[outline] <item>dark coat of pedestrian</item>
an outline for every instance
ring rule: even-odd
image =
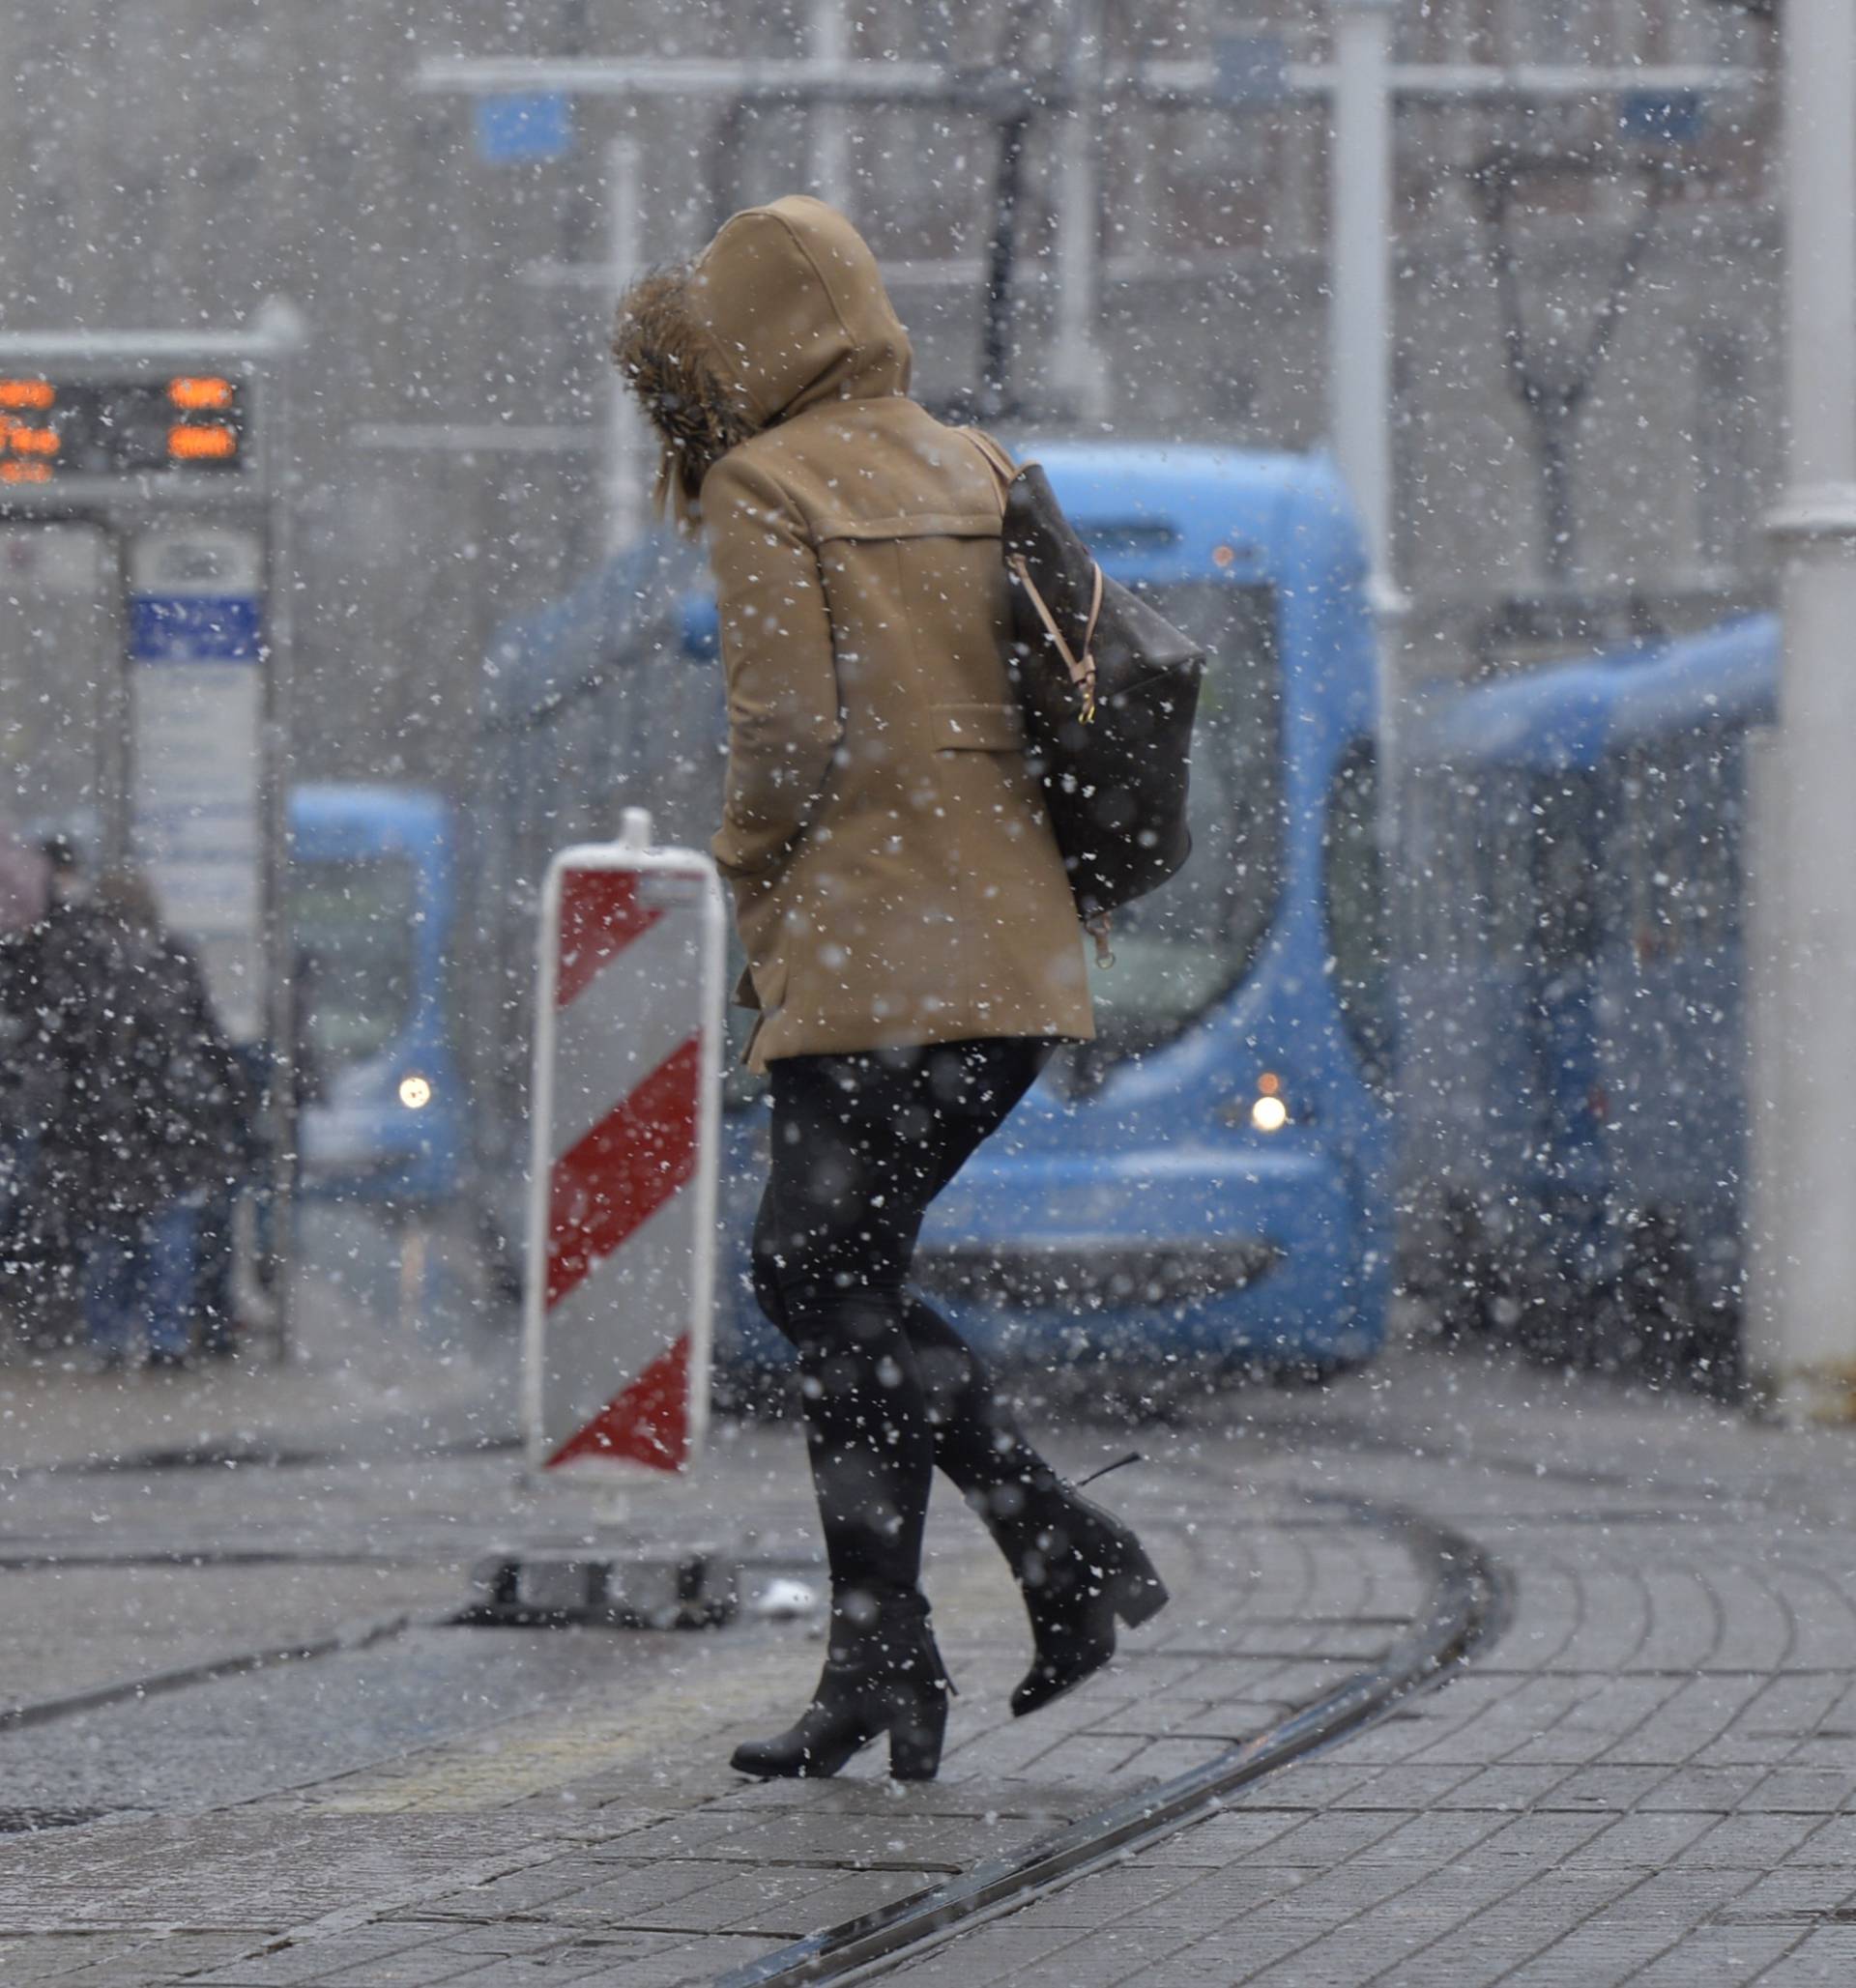
[[[41,1052],[42,1023],[37,995],[39,943],[50,903],[50,865],[42,851],[29,848],[0,822],[0,1304],[31,1324],[44,1298],[49,1243],[46,1199],[41,1189],[40,1149],[44,1126],[55,1110],[59,1090],[57,1072]]]
[[[103,878],[93,898],[59,892],[21,948],[17,976],[34,1019],[30,1052],[46,1093],[37,1143],[35,1191],[44,1243],[81,1273],[83,1313],[94,1351],[109,1365],[128,1359],[138,1337],[153,1361],[177,1364],[192,1350],[199,1212],[208,1196],[244,1176],[249,1166],[252,1104],[243,1069],[217,1020],[199,965],[184,943],[163,930],[148,885],[131,872]]]
[[[45,864],[46,888],[37,898],[31,922],[15,925],[0,947],[0,1006],[4,1013],[5,1056],[0,1061],[0,1112],[11,1128],[14,1189],[4,1246],[11,1268],[12,1308],[33,1340],[55,1344],[65,1333],[97,1179],[94,1152],[82,1118],[98,1055],[96,992],[103,972],[103,946],[90,908],[71,893],[69,865]]]
[[[163,928],[147,882],[130,872],[103,877],[88,915],[94,972],[80,1024],[88,1058],[72,1104],[72,1131],[87,1168],[86,1215],[93,1224],[154,1211],[181,1197],[234,1187],[249,1171],[254,1151],[255,1103],[246,1070],[217,1019],[200,966],[188,945]]]
[[[663,442],[659,496],[703,529],[717,586],[730,724],[726,804],[713,853],[730,881],[762,1022],[751,1052],[770,1076],[772,1163],[752,1249],[758,1302],[798,1349],[809,1451],[833,1589],[829,1655],[810,1707],[788,1733],[737,1749],[736,1767],[757,1775],[826,1775],[884,1732],[897,1776],[931,1777],[938,1769],[949,1691],[918,1582],[929,1484],[940,1466],[982,1516],[1021,1584],[1036,1653],[1012,1705],[1029,1713],[1101,1667],[1115,1651],[1115,1623],[1145,1621],[1167,1598],[1134,1534],[1063,1483],[1026,1441],[972,1348],[908,1282],[927,1207],[1030,1088],[1057,1044],[1093,1032],[1081,930],[1011,686],[1000,482],[983,446],[909,400],[910,347],[868,246],[845,217],[806,197],[738,214],[692,265],[649,276],[622,302],[614,353]]]

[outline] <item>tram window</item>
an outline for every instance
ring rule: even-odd
[[[1736,918],[1740,887],[1738,767],[1734,738],[1718,728],[1661,741],[1656,749],[1642,753],[1631,767],[1634,938],[1639,965],[1663,955],[1710,952],[1729,936]]]
[[[380,1053],[405,1025],[414,979],[414,921],[417,914],[415,866],[403,855],[349,859],[299,860],[292,874],[293,936],[305,1001],[306,1035],[322,1077]]]
[[[1595,956],[1599,933],[1598,892],[1603,855],[1604,825],[1598,783],[1590,773],[1571,771],[1552,775],[1535,785],[1532,809],[1534,907],[1541,963],[1550,971],[1589,964]]]
[[[1343,1020],[1369,1082],[1382,1090],[1390,1083],[1393,1016],[1390,994],[1388,908],[1379,835],[1378,758],[1372,742],[1357,740],[1339,762],[1329,792],[1323,847],[1332,978]]]
[[[1524,777],[1508,770],[1492,771],[1488,776],[1491,803],[1474,844],[1479,913],[1496,973],[1512,976],[1532,955],[1537,915],[1529,890],[1517,887],[1516,879],[1530,877],[1535,826]]]
[[[1243,979],[1260,954],[1280,896],[1284,854],[1283,695],[1274,590],[1206,580],[1141,589],[1162,614],[1205,646],[1208,656],[1195,729],[1190,786],[1192,854],[1185,868],[1159,892],[1115,914],[1115,967],[1095,974],[1098,1051],[1111,1056],[1140,1052],[1169,1039]]]

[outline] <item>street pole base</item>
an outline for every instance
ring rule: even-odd
[[[466,1627],[552,1628],[584,1627],[656,1630],[721,1627],[733,1618],[738,1605],[740,1580],[738,1564],[719,1553],[700,1549],[678,1555],[648,1554],[595,1555],[519,1550],[485,1558],[471,1570],[472,1601],[451,1622]]]
[[[1856,1425],[1856,1363],[1838,1363],[1755,1374],[1752,1386],[1752,1400],[1760,1419],[1792,1428]]]

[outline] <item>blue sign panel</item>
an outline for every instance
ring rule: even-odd
[[[264,752],[263,545],[254,533],[196,524],[141,533],[130,544],[129,608],[132,733],[131,847],[155,886],[166,925],[190,942],[201,962],[219,1019],[236,1041],[256,1041],[265,1029],[262,778]]]
[[[261,658],[261,603],[251,596],[133,595],[130,603],[130,654],[136,661],[206,661],[251,662]]]
[[[1707,100],[1701,91],[1689,89],[1669,91],[1639,90],[1624,93],[1619,105],[1619,127],[1626,135],[1636,139],[1682,144],[1695,143],[1704,135],[1707,120]]]
[[[1233,105],[1274,104],[1285,100],[1289,93],[1289,50],[1282,35],[1266,32],[1223,34],[1213,38],[1213,91],[1220,101]]]
[[[511,93],[476,101],[476,142],[479,158],[490,164],[553,160],[566,156],[573,139],[571,103],[565,92]]]

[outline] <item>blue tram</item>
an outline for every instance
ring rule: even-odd
[[[297,787],[290,795],[289,930],[305,1092],[300,1134],[303,1187],[312,1196],[416,1205],[445,1201],[460,1184],[467,1114],[448,984],[455,936],[457,893],[452,810],[436,794],[384,786],[323,784]]]
[[[922,1241],[920,1275],[976,1340],[1014,1362],[1103,1355],[1331,1370],[1370,1358],[1381,1340],[1390,1271],[1389,990],[1378,837],[1374,646],[1361,536],[1337,477],[1320,461],[1196,447],[1065,444],[1030,448],[1108,572],[1141,590],[1210,649],[1193,768],[1194,855],[1179,879],[1116,918],[1114,965],[1097,971],[1098,1042],[1063,1052],[1000,1136],[942,1198]],[[526,987],[533,888],[550,850],[582,834],[612,833],[622,801],[651,805],[675,839],[702,841],[718,814],[725,722],[714,656],[712,606],[679,554],[642,547],[565,601],[509,624],[496,646],[476,814],[500,846],[484,852],[494,917],[510,908],[508,1001]],[[782,1361],[786,1351],[747,1297],[744,1248],[764,1168],[766,1115],[755,1083],[731,1076],[718,1353],[744,1368]]]
[[[1411,729],[1406,852],[1412,887],[1400,965],[1407,1280],[1446,1332],[1495,1331],[1545,1357],[1686,1376],[1730,1390],[1737,1375],[1746,1152],[1745,868],[1750,738],[1773,718],[1778,672],[1778,625],[1756,616],[1713,630],[1439,697]]]
[[[1305,459],[1202,448],[1066,445],[1020,448],[1043,463],[1065,510],[1106,569],[1203,641],[1210,652],[1191,771],[1194,854],[1177,879],[1117,916],[1112,966],[1094,969],[1099,1040],[1064,1052],[1009,1123],[937,1202],[922,1239],[917,1273],[975,1340],[1011,1360],[1043,1362],[1099,1355],[1331,1371],[1369,1358],[1381,1339],[1390,1262],[1387,1082],[1391,1069],[1375,757],[1375,653],[1360,541],[1346,496],[1327,468]]]

